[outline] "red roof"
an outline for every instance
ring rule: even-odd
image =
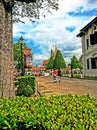
[[[31,49],[27,48],[28,49],[24,49],[24,54],[27,55],[33,55],[31,53]]]
[[[49,60],[43,60],[43,66],[47,65]]]
[[[33,71],[41,71],[45,70],[45,67],[41,66],[43,67],[34,67],[33,65],[32,70]]]

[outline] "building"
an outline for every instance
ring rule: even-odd
[[[27,68],[32,68],[32,56],[31,49],[27,48],[28,49],[24,49],[24,67]]]
[[[83,56],[82,54],[79,58],[79,61],[82,65]]]
[[[49,60],[47,59],[48,60],[43,60],[42,66],[46,67],[46,65],[47,65]]]
[[[79,35],[78,33],[77,37],[81,37],[82,42],[82,46],[83,62],[83,70],[84,76],[97,76],[97,17],[94,18],[94,19],[81,29]]]
[[[57,45],[55,44],[54,48],[51,49],[51,52],[50,57],[53,56],[51,57],[55,57],[58,49],[57,50]]]
[[[57,45],[55,43],[55,46],[51,49],[50,56],[50,57],[54,57],[54,59],[56,55],[58,48],[57,50]],[[43,60],[42,66],[46,67],[48,63],[50,58],[49,59]]]

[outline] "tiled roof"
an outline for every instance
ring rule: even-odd
[[[28,49],[24,49],[24,54],[27,55],[31,55],[31,49],[27,48]]]
[[[45,70],[45,67],[41,66],[42,67],[34,67],[33,65],[32,70],[33,71],[41,71]]]
[[[43,60],[43,65],[47,65],[47,64],[49,60]]]
[[[79,34],[77,34],[77,38],[78,37],[84,36],[82,35],[86,33],[85,32],[88,30],[89,26],[90,28],[92,24],[97,24],[97,17],[94,18],[94,19],[81,29]]]

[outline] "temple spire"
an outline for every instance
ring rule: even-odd
[[[54,55],[55,57],[58,49],[57,48],[57,43],[55,41],[54,51]]]
[[[57,48],[57,43],[55,41],[55,45],[54,43],[52,50],[51,48],[51,56],[55,57],[58,49]]]

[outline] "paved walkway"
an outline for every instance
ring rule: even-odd
[[[73,95],[78,94],[76,95],[81,95],[88,94],[92,97],[97,99],[97,81],[93,80],[77,79],[72,78],[68,78],[62,77],[61,82],[54,83],[51,77],[36,77],[36,78],[38,82],[38,89],[42,96],[44,96],[48,97],[54,95],[52,96],[58,95],[62,95],[66,94],[64,95],[71,93]]]

